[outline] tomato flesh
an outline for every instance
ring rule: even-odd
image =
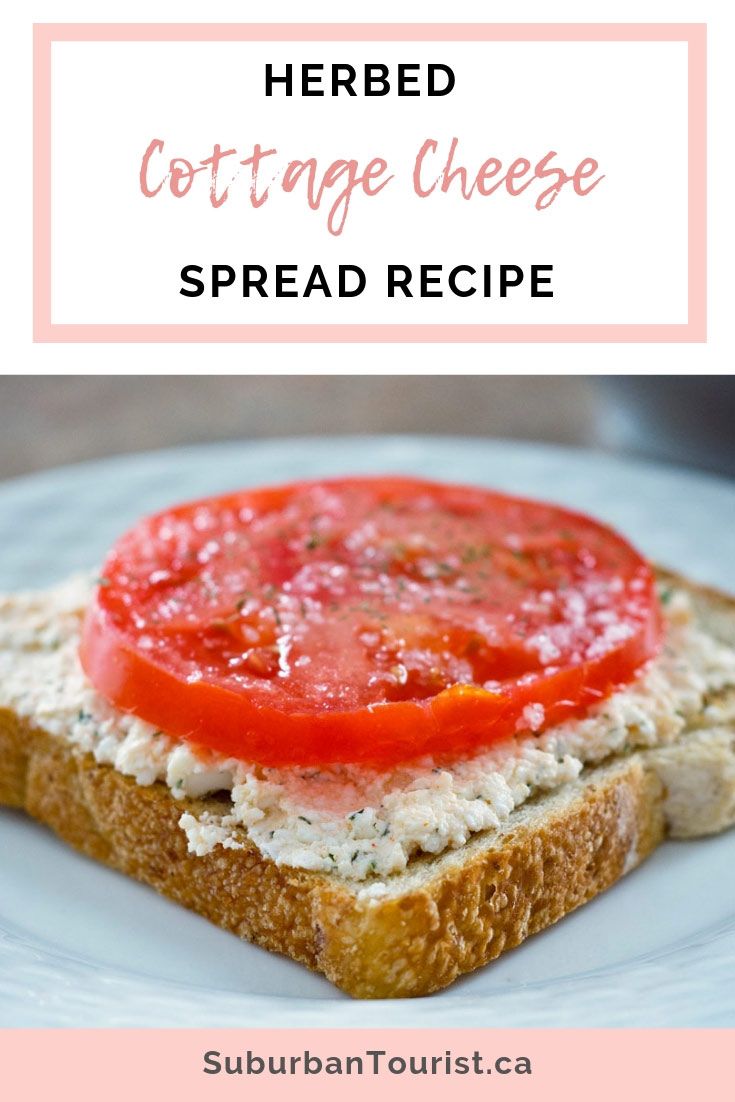
[[[475,752],[506,736],[575,717],[631,679],[660,646],[661,625],[652,570],[621,536],[591,518],[554,506],[479,489],[404,478],[382,477],[332,480],[249,490],[183,505],[142,520],[112,547],[85,619],[79,656],[90,680],[107,700],[174,735],[242,760],[271,765],[365,762],[384,766],[429,754],[442,758]]]

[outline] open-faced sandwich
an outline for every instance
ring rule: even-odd
[[[236,934],[322,972],[343,990],[359,997],[416,996],[436,991],[551,924],[632,870],[667,834],[686,837],[718,831],[735,821],[735,606],[730,599],[654,569],[620,535],[594,520],[565,509],[474,488],[393,477],[330,480],[239,492],[170,509],[142,521],[118,540],[96,578],[76,577],[53,589],[0,597],[0,802],[24,808],[82,852],[129,874]]]

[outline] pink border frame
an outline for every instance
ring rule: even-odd
[[[36,342],[599,342],[705,342],[706,333],[706,25],[698,24],[262,24],[36,24],[34,30],[34,338]],[[281,325],[217,324],[52,324],[51,310],[51,46],[57,41],[224,41],[682,41],[688,44],[688,322],[684,324],[565,324],[561,325],[425,324],[285,324]]]

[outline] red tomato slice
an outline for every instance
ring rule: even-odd
[[[429,754],[442,758],[474,752],[516,732],[553,724],[580,714],[632,678],[659,647],[661,626],[652,570],[624,539],[597,521],[562,508],[479,489],[397,477],[336,479],[251,490],[179,506],[143,520],[113,546],[85,620],[80,655],[86,674],[107,700],[174,735],[242,760],[268,765],[361,762],[387,765]]]

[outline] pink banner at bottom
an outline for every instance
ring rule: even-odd
[[[387,1102],[400,1099],[493,1098],[575,1102],[614,1102],[654,1095],[676,1102],[707,1094],[717,1099],[731,1078],[731,1052],[735,1034],[726,1030],[230,1030],[6,1030],[0,1033],[4,1097],[32,1099],[74,1096],[75,1102],[130,1102],[131,1098],[174,1098],[178,1101],[229,1098],[320,1100],[373,1098],[376,1088]]]

